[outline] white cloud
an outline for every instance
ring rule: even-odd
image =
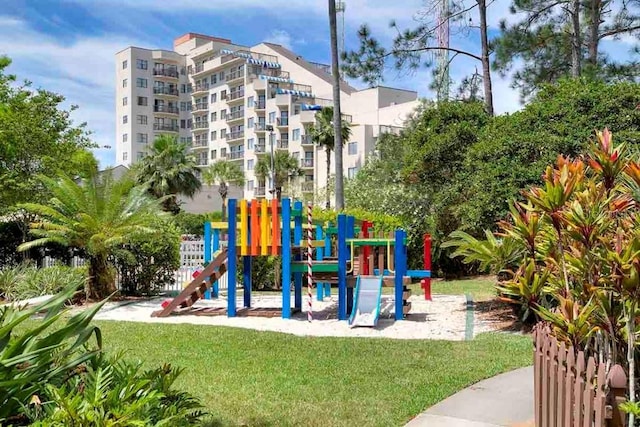
[[[273,30],[270,34],[265,41],[281,45],[286,48],[292,50],[292,37],[288,32],[284,30],[279,29],[277,30]]]
[[[114,54],[125,46],[132,44],[132,40],[110,34],[99,37],[85,37],[73,42],[64,42],[35,30],[24,21],[0,15],[0,52],[9,56],[13,62],[9,71],[20,78],[32,81],[35,87],[42,87],[65,96],[65,106],[76,105],[81,107],[72,113],[72,117],[76,123],[86,122],[89,130],[93,132],[92,139],[101,146],[109,145],[111,149],[97,149],[96,154],[103,167],[114,163],[115,142],[113,137],[115,128],[114,117],[114,87],[115,75]],[[19,38],[14,36],[20,34]]]

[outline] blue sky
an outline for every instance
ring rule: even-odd
[[[195,32],[228,38],[239,44],[252,45],[264,40],[282,44],[312,61],[329,63],[330,54],[326,0],[4,0],[0,15],[0,54],[7,54],[13,61],[10,71],[35,85],[65,95],[68,105],[74,104],[80,107],[73,116],[77,122],[86,122],[97,144],[114,146],[115,120],[114,106],[115,90],[114,53],[130,45],[152,48],[171,48],[174,38],[187,32]],[[384,0],[347,0],[345,31],[347,48],[357,48],[356,30],[365,21],[384,43],[394,36],[388,25],[390,19],[395,18],[401,27],[412,26],[416,12],[424,6],[424,0],[406,0],[391,2]],[[419,91],[420,96],[431,97],[429,89],[430,72],[423,70],[406,76],[389,69],[382,84]],[[509,87],[509,78],[494,76],[494,94],[497,113],[510,112],[521,107],[517,93]],[[493,35],[501,18],[509,18],[509,0],[497,0],[491,5],[489,20]],[[452,63],[452,76],[455,80],[471,73],[477,65],[474,61],[461,59]],[[476,34],[454,36],[452,43],[477,51],[479,44]],[[101,148],[95,151],[103,167],[114,163],[114,149]]]

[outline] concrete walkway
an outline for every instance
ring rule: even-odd
[[[405,427],[496,427],[501,426],[516,427],[525,427],[534,426],[533,401],[533,367],[525,367],[487,379],[471,386],[438,403],[409,422]]]

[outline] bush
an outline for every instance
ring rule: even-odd
[[[52,295],[57,293],[70,286],[76,290],[82,290],[87,280],[87,272],[86,268],[76,268],[58,265],[45,268],[36,268],[27,264],[19,264],[18,266],[7,268],[0,271],[0,297],[10,301],[15,301],[28,299],[44,295]]]
[[[120,275],[120,290],[122,294],[131,296],[152,295],[174,281],[174,272],[180,267],[180,249],[181,233],[177,226],[169,221],[159,226],[160,231],[155,234],[134,237],[132,243],[126,245],[122,251],[116,251],[115,264]]]
[[[212,212],[204,214],[196,214],[185,212],[181,212],[176,215],[173,218],[176,225],[182,234],[186,234],[199,236],[203,236],[204,230],[204,225],[206,221],[215,222],[221,221],[221,212]]]

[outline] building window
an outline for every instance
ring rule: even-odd
[[[148,134],[144,133],[137,133],[137,142],[140,143],[147,143],[148,141]]]
[[[250,118],[248,118],[247,127],[249,128],[253,128],[254,126],[254,118],[252,117]]]
[[[247,159],[247,170],[253,170],[254,168],[254,161],[253,159],[249,159],[248,161]]]
[[[292,140],[294,140],[296,141],[300,139],[300,129],[298,128],[294,129],[293,128],[292,135]]]
[[[222,109],[224,110],[220,110],[220,119],[223,120],[226,118],[226,109]]]
[[[254,188],[254,182],[253,180],[249,180],[248,182],[247,180],[247,190],[253,190]]]
[[[222,70],[219,74],[219,79],[221,82],[225,80],[225,72],[223,71]]]
[[[250,108],[254,107],[255,101],[253,96],[247,98],[247,107]]]
[[[210,96],[210,102],[213,103],[217,102],[217,93],[212,93]]]
[[[128,134],[126,133],[122,135],[122,142],[125,143],[128,141]]]
[[[128,66],[128,61],[126,60],[125,59],[122,63],[122,69],[126,69]]]
[[[348,154],[351,155],[356,155],[358,151],[357,142],[351,142],[349,143],[348,144]]]
[[[147,123],[147,116],[145,115],[137,115],[136,120],[137,124],[146,125]]]
[[[136,87],[141,88],[147,88],[148,86],[148,80],[144,78],[137,78],[136,81]]]
[[[146,97],[139,96],[138,99],[138,105],[141,106],[147,106],[148,104],[148,98]]]
[[[180,127],[183,129],[187,128],[186,127],[186,121],[185,119],[181,119],[180,122]]]
[[[226,100],[227,98],[227,92],[226,90],[222,90],[220,93],[221,97],[220,95],[221,100]]]
[[[128,83],[128,79],[123,79],[122,83],[122,87],[125,88],[127,88]]]
[[[211,134],[211,139],[212,141],[217,140],[217,131],[212,131]]]
[[[128,159],[128,154],[127,152],[123,152],[123,161],[127,161]]]
[[[293,113],[292,115],[296,115],[300,114],[301,106],[298,104],[294,104],[294,108]]]
[[[221,148],[220,151],[221,158],[225,158],[226,156],[226,148]]]
[[[217,74],[213,74],[210,79],[212,85],[213,84],[217,84]]]
[[[191,129],[192,127],[192,119],[188,119],[187,122],[187,129]]]
[[[123,106],[127,106],[128,104],[128,99],[127,97],[123,97],[122,104]]]
[[[216,159],[216,154],[217,156],[216,150],[211,150],[210,157],[211,155],[211,159]]]
[[[210,121],[217,121],[217,112],[212,112],[210,115]]]
[[[348,178],[351,179],[355,178],[356,175],[358,171],[358,168],[356,167],[351,167],[353,168],[348,168]]]
[[[249,150],[254,149],[254,138],[249,138],[247,141],[247,149]]]
[[[126,115],[125,114],[122,118],[122,122],[123,124],[127,124],[128,122],[128,116]]]
[[[187,111],[186,108],[186,104],[188,103],[184,102],[180,102],[180,111]]]
[[[136,156],[138,161],[142,160],[144,157],[144,153],[142,152],[137,152],[137,156]]]
[[[138,69],[147,70],[148,68],[148,62],[147,60],[137,59],[136,62],[136,66]]]
[[[225,138],[226,136],[226,129],[222,128],[224,129],[220,129],[220,136],[221,138]]]

